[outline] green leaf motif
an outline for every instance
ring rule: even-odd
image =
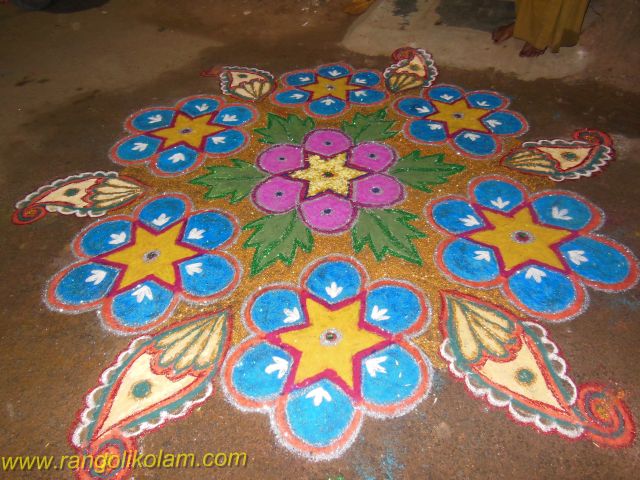
[[[260,171],[252,164],[243,161],[239,159],[231,159],[233,166],[214,166],[208,167],[209,173],[191,180],[190,183],[209,187],[208,191],[205,195],[205,199],[212,199],[223,198],[229,195],[231,204],[237,203],[248,196],[257,183],[264,179],[266,175]]]
[[[409,262],[421,265],[423,262],[412,240],[427,236],[408,222],[418,219],[417,215],[402,210],[390,209],[364,209],[360,211],[358,219],[352,231],[352,241],[354,250],[358,253],[368,244],[376,259],[380,262],[388,254],[401,258]]]
[[[251,235],[244,244],[243,248],[255,248],[254,254],[251,266],[251,274],[256,275],[279,260],[290,267],[299,248],[308,253],[313,249],[314,239],[312,233],[298,217],[296,211],[294,210],[289,213],[278,215],[269,215],[258,219],[244,226],[242,230],[254,230]]]
[[[374,113],[368,115],[366,114],[356,113],[351,122],[345,121],[342,124],[342,130],[353,139],[354,143],[369,141],[383,140],[395,136],[399,131],[390,130],[396,122],[393,120],[386,119],[386,109],[382,109]]]
[[[315,127],[315,122],[311,117],[301,118],[295,115],[288,115],[286,118],[272,113],[267,113],[267,127],[256,129],[253,131],[263,137],[259,140],[263,143],[272,144],[301,144],[305,135]]]
[[[396,177],[403,183],[413,188],[426,192],[432,192],[430,185],[442,184],[447,182],[449,177],[464,170],[465,167],[462,165],[444,162],[444,154],[439,154],[422,156],[420,152],[416,150],[401,158],[388,172]]]

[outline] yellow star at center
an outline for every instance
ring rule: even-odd
[[[547,227],[534,222],[529,207],[524,207],[512,217],[489,210],[483,210],[484,215],[494,228],[472,233],[469,237],[474,240],[487,245],[496,247],[499,251],[507,271],[527,261],[533,261],[560,269],[565,269],[557,254],[551,247],[571,235],[573,233],[563,229]]]
[[[294,171],[288,175],[293,178],[309,181],[308,187],[307,198],[323,192],[329,190],[344,196],[348,195],[350,181],[368,173],[363,171],[345,166],[347,160],[346,151],[328,159],[324,159],[317,155],[312,155],[307,158],[309,164],[306,168]]]
[[[353,360],[355,355],[385,340],[383,336],[362,328],[358,325],[362,306],[361,300],[357,300],[336,310],[332,310],[311,298],[306,298],[306,306],[309,320],[309,324],[303,328],[282,333],[280,337],[281,341],[301,352],[299,363],[296,370],[295,379],[296,384],[329,370],[335,372],[349,387],[353,389]]]
[[[318,76],[316,83],[297,87],[295,87],[312,93],[311,98],[313,100],[331,95],[336,98],[343,100],[346,100],[349,91],[362,89],[364,87],[347,84],[349,77],[344,77],[336,79],[329,79]]]
[[[207,122],[211,121],[212,115],[204,115],[193,118],[178,112],[174,125],[166,128],[161,129],[151,132],[151,134],[164,139],[163,146],[165,149],[180,143],[185,143],[193,147],[198,148],[201,146],[203,138],[223,130],[223,126],[211,125]]]
[[[428,120],[432,120],[446,122],[449,134],[453,135],[459,131],[464,129],[486,132],[490,131],[479,121],[482,117],[490,112],[486,110],[469,107],[465,99],[461,99],[451,104],[435,101],[432,102],[436,108],[437,112],[427,117]]]
[[[116,252],[101,257],[110,262],[126,266],[120,287],[124,288],[149,276],[153,276],[173,286],[176,282],[174,264],[178,261],[192,257],[200,252],[196,250],[177,244],[177,239],[181,231],[182,222],[156,235],[141,227],[136,227],[135,234],[135,243]]]

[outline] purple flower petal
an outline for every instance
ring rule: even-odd
[[[304,165],[303,152],[301,147],[290,145],[277,145],[266,150],[259,155],[257,159],[258,166],[263,170],[270,173],[275,174],[286,172],[300,168]]]
[[[276,176],[270,178],[257,186],[253,192],[252,198],[257,207],[269,213],[282,213],[291,210],[296,204],[300,196],[303,186],[302,182],[296,181]]]
[[[325,129],[313,131],[306,139],[304,143],[304,150],[324,156],[332,156],[345,151],[352,146],[352,139],[345,134],[337,130]]]
[[[402,186],[395,178],[381,174],[373,174],[354,181],[352,185],[353,189],[353,199],[356,204],[367,207],[387,207],[401,200],[404,194],[404,190]]]
[[[305,222],[313,229],[321,232],[330,233],[342,231],[347,229],[355,217],[355,210],[350,201],[332,193],[327,193],[309,200],[303,201],[300,206],[300,212]]]
[[[395,152],[391,147],[379,143],[371,142],[357,145],[352,151],[350,161],[351,165],[375,172],[380,172],[385,170],[391,166],[395,159]]]

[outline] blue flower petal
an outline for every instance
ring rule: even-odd
[[[205,150],[207,153],[216,154],[228,153],[238,149],[245,143],[246,139],[245,134],[237,130],[226,130],[207,137],[205,145]]]
[[[433,113],[436,111],[432,104],[428,101],[420,97],[407,97],[402,99],[396,104],[396,108],[402,113],[407,115],[421,118]]]
[[[380,83],[381,79],[379,75],[372,71],[363,71],[354,74],[351,78],[349,83],[353,85],[368,86],[374,86]]]
[[[436,86],[428,90],[428,95],[431,99],[442,102],[447,103],[453,103],[462,98],[463,98],[463,93],[460,89],[450,86]]]
[[[326,78],[333,79],[344,77],[350,73],[349,69],[340,65],[330,65],[322,67],[317,70],[319,75]]]
[[[301,86],[310,84],[315,83],[316,77],[314,73],[310,71],[305,72],[299,72],[285,76],[285,84],[292,86]]]
[[[481,121],[489,130],[495,134],[502,135],[511,135],[516,134],[525,129],[525,126],[519,117],[508,111],[497,111],[486,116]]]
[[[276,101],[283,104],[299,104],[304,103],[310,98],[311,94],[308,92],[301,90],[294,89],[278,93],[275,97]]]
[[[214,119],[214,123],[215,123],[227,126],[238,126],[246,124],[253,119],[254,115],[252,110],[243,106],[230,106],[222,109]]]
[[[226,258],[213,254],[206,254],[181,262],[179,266],[182,281],[182,285],[186,293],[198,297],[207,297],[220,292],[229,286],[235,277],[236,269],[234,265]]]
[[[143,207],[138,216],[139,220],[147,226],[155,230],[160,231],[167,229],[181,219],[184,215],[186,211],[186,206],[183,200],[176,197],[168,196],[159,198],[149,203]]]
[[[381,329],[394,334],[405,331],[412,327],[425,312],[423,311],[420,300],[414,292],[406,288],[399,285],[384,285],[375,288],[368,293],[366,299],[366,320],[371,324]]]
[[[79,245],[83,252],[89,256],[97,256],[117,249],[129,243],[131,239],[132,223],[127,220],[116,220],[100,223],[88,229],[81,238]]]
[[[134,162],[146,159],[154,155],[162,143],[161,139],[152,137],[145,135],[137,135],[125,141],[118,146],[116,150],[116,156],[121,160]]]
[[[494,210],[505,212],[510,212],[521,204],[524,200],[524,196],[521,190],[512,184],[504,181],[496,180],[486,180],[476,185],[473,192],[477,202],[482,206]]]
[[[191,100],[187,102],[181,107],[181,111],[186,112],[189,116],[194,117],[200,116],[206,114],[211,114],[219,107],[220,103],[216,100],[208,97],[202,98],[196,98]]]
[[[475,156],[487,156],[497,153],[498,146],[494,138],[489,134],[476,131],[471,131],[463,130],[453,137],[454,142],[458,148],[465,152]]]
[[[284,288],[276,288],[267,290],[259,295],[254,301],[249,312],[249,316],[257,327],[264,332],[268,333],[286,327],[303,324],[306,320],[297,292]]]
[[[532,202],[532,206],[541,223],[576,231],[582,229],[592,221],[593,215],[589,207],[579,200],[569,195],[557,194],[547,194],[536,199]]]
[[[364,90],[350,91],[349,94],[349,98],[350,102],[354,103],[365,104],[371,104],[379,102],[385,98],[385,93],[379,90],[362,89]]]
[[[88,263],[84,263],[70,269],[58,283],[55,289],[55,297],[61,303],[68,305],[80,305],[97,301],[105,297],[109,292],[113,286],[119,272],[117,268],[97,263],[92,262]]]
[[[249,348],[232,367],[231,378],[232,383],[239,393],[248,398],[258,401],[264,401],[275,397],[281,393],[288,376],[288,372],[293,360],[289,353],[282,349],[267,343],[263,342]]]
[[[498,108],[502,106],[505,101],[500,96],[490,92],[478,92],[476,93],[471,93],[466,96],[467,101],[472,108],[478,108],[482,109],[493,110]]]
[[[156,164],[157,168],[163,172],[171,174],[177,174],[185,171],[191,168],[197,161],[199,154],[197,151],[192,148],[185,145],[179,145],[161,153],[158,157]]]
[[[320,264],[314,268],[308,277],[305,284],[306,288],[316,296],[331,304],[334,304],[354,296],[359,293],[362,283],[362,279],[359,271],[350,262],[344,261],[329,261]]]
[[[432,208],[432,216],[434,221],[442,228],[453,234],[459,234],[468,232],[483,227],[485,224],[484,220],[478,215],[469,202],[456,199],[449,199],[439,202]]]
[[[292,392],[287,400],[285,411],[287,421],[294,435],[304,442],[315,447],[326,447],[343,435],[353,420],[355,411],[350,399],[344,392],[328,380],[322,380],[303,389]]]
[[[411,354],[398,344],[393,344],[362,359],[362,394],[365,400],[377,405],[386,406],[402,402],[415,393],[422,380],[422,375],[419,365]]]
[[[498,277],[500,272],[497,260],[492,249],[481,245],[475,242],[464,239],[456,239],[446,247],[442,255],[442,258],[445,265],[452,274],[465,280],[473,282],[488,282],[494,280]]]
[[[309,104],[309,108],[311,112],[317,115],[325,116],[329,116],[337,114],[343,111],[346,106],[346,102],[340,99],[331,96],[327,96],[313,101]]]
[[[576,289],[572,281],[564,274],[540,265],[523,267],[508,279],[508,287],[523,305],[536,312],[550,315],[557,314],[565,310],[575,303],[578,297]]]
[[[170,126],[173,120],[176,111],[172,109],[166,109],[161,109],[148,110],[134,117],[131,122],[132,126],[138,130],[146,132]]]
[[[234,224],[227,216],[217,212],[211,211],[207,211],[190,216],[187,222],[182,242],[207,250],[213,249],[221,245],[230,239],[234,233]]]
[[[410,123],[409,128],[409,133],[418,140],[427,143],[436,143],[445,141],[447,138],[447,134],[445,126],[441,122],[426,120],[415,120]]]
[[[631,271],[631,266],[628,259],[619,251],[611,246],[597,240],[585,237],[579,237],[560,246],[559,248],[566,262],[572,270],[582,277],[590,281],[611,285],[623,282],[629,275]]]
[[[172,291],[160,285],[156,281],[147,280],[119,294],[114,297],[111,309],[114,317],[124,326],[130,328],[141,328],[155,321],[165,313],[171,304],[174,294]]]

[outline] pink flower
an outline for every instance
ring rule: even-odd
[[[301,145],[276,145],[262,152],[257,159],[258,167],[272,176],[257,185],[252,194],[253,202],[259,209],[268,213],[281,214],[297,208],[302,219],[311,228],[319,232],[334,233],[347,230],[357,217],[357,208],[387,208],[404,199],[404,188],[395,178],[385,173],[395,162],[397,157],[395,151],[387,145],[374,142],[365,142],[355,145],[350,137],[341,131],[330,129],[317,129],[308,134]]]

